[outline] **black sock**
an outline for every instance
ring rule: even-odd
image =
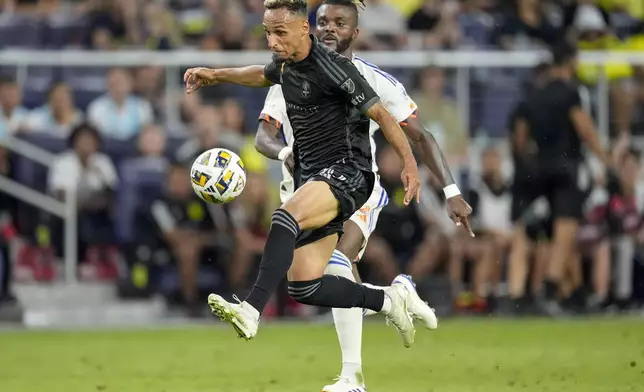
[[[288,287],[289,294],[297,301],[304,304],[337,308],[353,308],[353,307],[370,309],[377,312],[381,311],[384,303],[384,290],[373,289],[351,281],[345,278],[333,275],[324,275],[320,278],[309,281],[303,281],[289,282]]]
[[[558,284],[555,282],[550,280],[546,280],[544,285],[545,289],[544,291],[545,299],[548,300],[556,300],[558,291]]]
[[[286,274],[292,263],[296,239],[299,232],[299,227],[297,221],[286,211],[282,209],[278,209],[272,214],[271,226],[260,264],[258,276],[251,292],[246,299],[247,304],[248,303],[261,313],[278,286]]]

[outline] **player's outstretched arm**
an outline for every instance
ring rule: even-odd
[[[402,125],[401,127],[411,142],[412,147],[417,151],[420,156],[422,163],[426,165],[437,178],[442,188],[455,184],[455,181],[443,153],[431,132],[424,128],[417,117],[411,117],[406,120],[406,125]]]
[[[186,92],[191,93],[202,87],[215,85],[221,83],[230,83],[250,87],[267,87],[273,84],[265,77],[264,66],[260,65],[253,65],[239,68],[229,68],[215,69],[202,67],[192,68],[187,70],[184,75],[184,81],[186,84]]]
[[[365,114],[379,124],[381,130],[389,142],[394,148],[399,156],[403,161],[404,166],[402,174],[402,179],[405,186],[406,195],[404,202],[408,205],[415,196],[419,201],[420,193],[420,187],[417,164],[410,145],[405,134],[398,123],[381,103],[377,102],[367,109]]]
[[[406,124],[401,127],[419,154],[422,161],[431,171],[437,178],[443,188],[447,202],[450,218],[458,225],[462,224],[472,237],[474,235],[469,224],[468,219],[472,212],[472,208],[463,198],[455,182],[443,153],[433,135],[422,126],[418,117],[411,117],[406,120]]]

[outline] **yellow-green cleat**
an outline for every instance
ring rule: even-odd
[[[208,297],[208,303],[213,313],[222,321],[231,324],[236,331],[239,337],[248,340],[254,338],[257,332],[259,321],[259,313],[246,302],[240,302],[235,295],[234,298],[240,303],[232,303],[227,301],[222,297],[216,294],[210,294]]]

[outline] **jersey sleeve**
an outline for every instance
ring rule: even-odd
[[[328,63],[323,61],[322,70],[328,75],[334,86],[351,104],[363,113],[365,112],[381,99],[358,70],[353,63],[344,57],[340,56]]]
[[[286,106],[281,87],[282,86],[276,85],[270,88],[266,97],[263,109],[262,109],[259,120],[274,124],[279,129],[285,121],[287,117]]]
[[[272,61],[264,67],[264,77],[272,83],[275,84],[281,84],[281,70],[283,63],[279,63],[274,61]]]
[[[417,105],[408,95],[403,85],[398,82],[394,84],[390,81],[385,79],[386,80],[377,80],[374,86],[375,91],[379,97],[381,97],[383,105],[396,120],[403,125],[407,125],[407,120],[417,116]]]

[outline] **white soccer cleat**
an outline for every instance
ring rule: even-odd
[[[348,377],[337,377],[335,384],[325,386],[322,390],[322,392],[365,392],[367,391],[366,387],[353,380]]]
[[[416,286],[410,275],[400,274],[393,280],[392,285],[403,285],[409,293],[408,311],[413,318],[422,321],[428,329],[437,329],[438,325],[438,321],[434,311],[428,304],[419,297],[416,290]]]
[[[208,297],[208,303],[213,313],[223,321],[231,324],[237,332],[239,337],[248,340],[254,338],[258,331],[259,318],[255,316],[256,311],[246,302],[235,303],[231,303],[227,301],[222,297],[216,294],[210,294]],[[238,301],[236,296],[233,297]]]
[[[391,300],[391,311],[382,313],[386,316],[387,323],[394,326],[402,337],[404,346],[409,348],[414,343],[415,333],[415,329],[412,318],[408,312],[408,305],[410,301],[411,294],[403,285],[398,284],[385,288],[384,291],[385,295]]]

